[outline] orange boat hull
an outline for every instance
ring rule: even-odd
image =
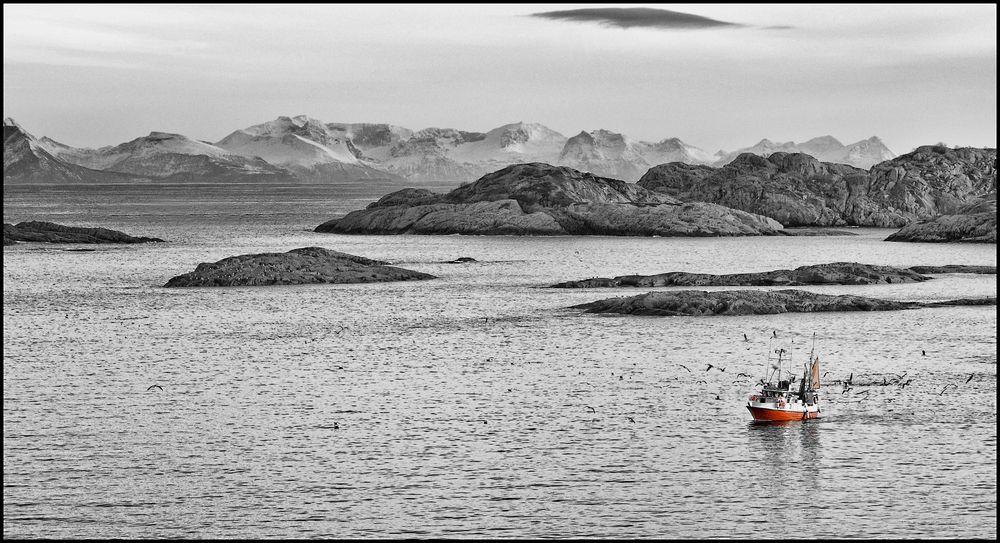
[[[818,418],[819,412],[801,412],[755,407],[747,405],[747,407],[754,419],[760,421],[789,421],[811,419]]]

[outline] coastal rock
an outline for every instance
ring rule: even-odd
[[[745,153],[719,169],[695,168],[683,164],[671,163],[654,167],[639,181],[639,185],[683,200],[711,202],[771,217],[786,226],[857,226],[898,227],[944,213],[951,213],[996,190],[996,149],[954,148],[923,146],[910,153],[876,165],[867,171],[842,164],[822,162],[806,154],[777,152],[766,157]]]
[[[996,266],[974,265],[945,265],[941,266],[913,266],[908,269],[920,274],[934,274],[957,273],[986,274],[996,274]]]
[[[688,286],[770,286],[833,285],[893,284],[925,281],[930,279],[914,271],[884,266],[842,262],[835,263],[804,266],[791,270],[779,270],[764,272],[717,275],[700,273],[674,272],[652,275],[627,275],[610,278],[597,278],[578,281],[571,281],[552,285],[553,288],[641,287]]]
[[[996,305],[996,298],[945,301],[941,302],[915,302],[895,301],[848,295],[829,295],[790,289],[789,290],[767,291],[756,290],[652,292],[636,296],[613,298],[572,306],[573,309],[582,309],[589,313],[613,313],[637,315],[666,316],[754,315],[763,314],[840,311],[884,311],[957,305]]]
[[[4,224],[4,245],[8,245],[18,242],[78,243],[105,243],[130,244],[152,242],[165,242],[161,239],[150,237],[134,237],[119,231],[102,228],[74,227],[39,221],[29,221],[16,224]]]
[[[996,193],[989,198],[961,208],[956,213],[941,215],[931,220],[908,225],[888,237],[885,241],[920,242],[961,242],[996,243],[997,219]]]
[[[293,249],[286,253],[268,253],[234,256],[212,263],[200,263],[194,271],[174,277],[166,283],[164,287],[208,287],[231,286],[288,285],[326,283],[362,283],[435,279],[433,275],[391,266],[384,262],[317,247]]]
[[[780,233],[782,226],[771,219],[709,203],[682,203],[669,196],[649,191],[634,184],[542,163],[512,165],[445,194],[436,194],[426,190],[408,189],[390,194],[362,210],[355,211],[342,218],[329,221],[316,228],[317,232],[368,234],[483,234],[549,235],[584,234],[636,236],[684,236],[773,235]]]

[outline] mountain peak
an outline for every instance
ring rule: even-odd
[[[23,130],[14,120],[14,119],[10,117],[6,117],[3,122],[4,127],[15,127],[19,129]]]

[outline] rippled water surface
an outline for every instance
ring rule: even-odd
[[[201,187],[4,189],[4,222],[39,219],[161,237],[170,243],[93,248],[29,243],[4,249],[4,537],[528,537],[756,537],[780,523],[799,537],[996,537],[996,307],[954,307],[891,312],[688,318],[585,315],[566,306],[649,289],[542,289],[555,281],[630,273],[759,271],[842,260],[882,264],[996,264],[995,245],[909,244],[881,242],[890,230],[858,229],[858,236],[700,239],[579,237],[345,236],[311,233],[311,227],[367,203],[385,191],[360,187],[241,187],[219,191]],[[319,246],[395,263],[440,277],[428,282],[212,289],[163,289],[167,279],[228,255]],[[823,419],[781,426],[753,425],[744,405],[746,397],[763,371],[773,332],[803,361],[814,331],[825,375]],[[911,301],[996,296],[996,275],[948,274],[920,284],[810,288]],[[910,386],[862,386],[905,373]],[[857,386],[844,394],[839,383],[851,374]],[[442,264],[463,255],[479,262]]]

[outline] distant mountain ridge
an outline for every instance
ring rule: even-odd
[[[712,166],[723,166],[735,160],[740,154],[749,153],[765,157],[778,152],[807,154],[823,162],[845,164],[867,170],[876,164],[897,157],[877,135],[848,145],[843,144],[833,136],[821,136],[799,144],[792,141],[779,143],[764,139],[753,146],[732,152],[719,151]]]
[[[652,167],[668,162],[720,166],[732,162],[742,151],[764,156],[777,152],[804,152],[826,162],[835,162],[866,168],[895,156],[876,136],[847,146],[831,136],[816,137],[803,143],[776,143],[766,139],[736,153],[721,152],[712,155],[673,136],[657,142],[636,141],[622,134],[601,128],[567,137],[543,125],[529,122],[510,123],[482,133],[448,128],[429,128],[418,130],[380,123],[328,123],[304,115],[286,116],[234,131],[215,143],[192,139],[182,135],[159,132],[118,145],[94,149],[74,148],[47,138],[31,139],[34,150],[46,153],[32,175],[5,170],[5,178],[44,179],[48,182],[101,182],[99,172],[133,175],[148,180],[219,182],[268,182],[273,180],[319,183],[378,181],[446,186],[470,182],[486,174],[516,163],[543,162],[628,181],[636,181]],[[88,168],[86,173],[74,167]]]

